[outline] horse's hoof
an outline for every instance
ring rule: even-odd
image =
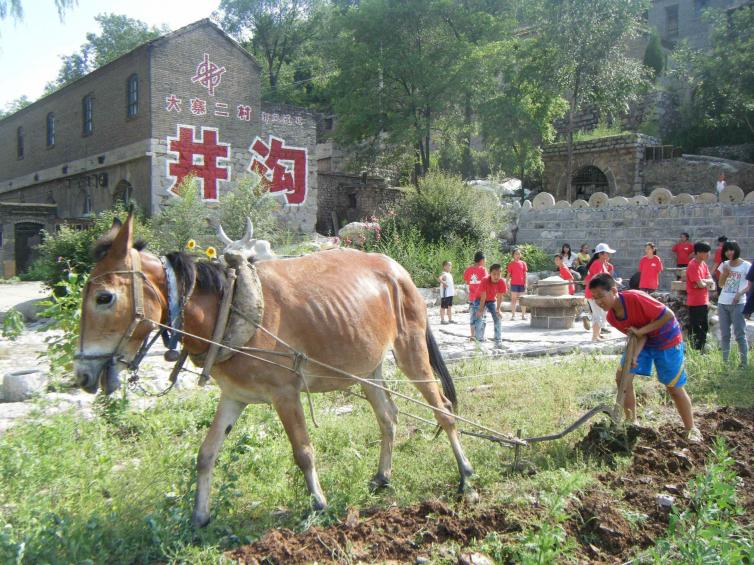
[[[193,527],[198,529],[206,527],[210,521],[210,514],[208,513],[195,511],[192,515],[192,523]]]
[[[327,504],[326,500],[314,498],[312,502],[312,507],[314,511],[321,511],[327,508]]]
[[[369,481],[369,486],[370,492],[374,493],[379,491],[391,487],[390,482],[388,478],[381,474],[377,474]]]

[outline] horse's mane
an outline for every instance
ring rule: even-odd
[[[222,295],[227,283],[225,269],[220,263],[204,261],[195,261],[191,255],[181,252],[167,253],[166,257],[175,271],[177,280],[183,295],[195,287],[201,290]],[[115,238],[115,233],[106,233],[93,244],[91,254],[95,261],[100,261],[110,249]],[[139,251],[146,249],[146,242],[139,240],[134,243],[133,248]]]
[[[197,261],[189,254],[182,252],[171,252],[165,256],[175,271],[177,280],[181,288],[181,294],[185,295],[195,286],[201,290],[222,295],[227,284],[225,267],[217,262]]]

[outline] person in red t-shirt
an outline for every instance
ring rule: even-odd
[[[645,256],[640,259],[639,266],[640,278],[639,285],[639,289],[650,294],[658,289],[659,285],[659,276],[664,268],[661,260],[656,254],[656,247],[653,242],[648,242],[645,246]]]
[[[558,269],[559,275],[561,278],[567,281],[573,281],[574,277],[572,271],[566,266],[562,255],[559,254],[554,256],[556,268]],[[568,293],[572,296],[575,292],[575,284],[568,284]]]
[[[679,241],[671,248],[672,252],[676,255],[676,267],[681,268],[686,267],[694,255],[694,246],[689,240],[690,235],[686,232],[681,233]]]
[[[468,267],[464,273],[463,278],[468,287],[468,296],[470,319],[470,340],[475,340],[476,312],[475,302],[479,295],[479,286],[482,280],[488,274],[485,266],[485,257],[483,251],[476,251],[474,258],[474,264]]]
[[[722,290],[717,282],[719,279],[719,271],[718,269],[721,263],[725,260],[722,255],[722,248],[724,243],[728,240],[727,236],[720,236],[717,240],[718,244],[715,251],[712,270],[711,273],[716,286],[716,296]]]
[[[706,339],[709,328],[708,321],[709,288],[713,283],[706,261],[712,248],[705,242],[698,242],[694,244],[695,257],[689,261],[686,271],[686,291],[687,295],[686,302],[689,312],[689,336],[691,345],[695,350],[703,351],[706,343]]]
[[[635,356],[631,361],[630,373],[651,377],[653,364],[656,371],[658,380],[665,385],[683,422],[686,437],[689,441],[702,442],[701,434],[694,424],[691,401],[684,387],[687,380],[685,368],[683,339],[681,329],[673,312],[662,303],[641,291],[634,290],[618,291],[615,280],[608,274],[602,273],[594,276],[589,285],[593,298],[607,313],[607,321],[622,333],[634,335],[638,340]],[[624,395],[624,410],[628,421],[635,420],[636,402],[633,382]],[[616,382],[620,384],[621,368],[616,371]]]
[[[484,278],[481,282],[476,313],[476,330],[475,337],[478,342],[484,341],[484,322],[485,310],[489,312],[492,316],[494,324],[494,331],[495,347],[498,348],[502,347],[502,326],[501,322],[502,310],[501,311],[503,295],[508,291],[507,286],[505,281],[502,277],[502,266],[499,264],[493,264],[490,269],[489,275]]]
[[[609,263],[610,254],[615,253],[615,250],[611,248],[605,243],[601,243],[596,246],[594,254],[588,265],[587,274],[584,280],[585,290],[585,296],[589,305],[592,315],[592,322],[591,326],[592,334],[592,341],[596,342],[602,339],[600,333],[606,322],[606,312],[594,301],[589,286],[591,279],[595,276],[601,273],[609,274],[613,268]]]
[[[522,259],[521,249],[515,248],[512,253],[512,259],[508,264],[506,268],[508,276],[508,284],[510,285],[511,301],[511,320],[515,319],[516,310],[519,296],[525,295],[527,287],[527,278],[528,266]],[[522,304],[521,309],[521,320],[526,319],[526,308]]]

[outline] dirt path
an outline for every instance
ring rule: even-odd
[[[571,516],[565,525],[570,538],[577,540],[577,557],[590,562],[623,563],[638,551],[652,545],[667,529],[668,513],[659,509],[656,503],[656,494],[671,494],[679,505],[686,505],[685,485],[690,479],[703,471],[714,438],[721,436],[725,438],[743,484],[739,490],[746,513],[743,518],[748,525],[754,522],[754,410],[724,408],[698,416],[698,425],[704,434],[706,445],[688,444],[671,425],[665,425],[658,431],[647,428],[636,428],[632,436],[633,463],[620,471],[601,474],[597,485],[587,489],[569,509]],[[463,547],[496,531],[504,539],[514,540],[527,524],[536,524],[543,509],[502,506],[478,510],[432,501],[404,508],[393,507],[373,510],[351,509],[341,523],[327,527],[313,527],[299,534],[283,528],[271,530],[257,542],[230,552],[229,557],[245,564],[365,561],[370,562],[390,561],[413,562],[419,557],[429,555],[434,545],[452,541]],[[589,457],[611,458],[618,446],[606,444],[602,425],[596,425],[578,447]],[[626,510],[644,518],[629,524]],[[623,492],[623,498],[616,498],[616,492]]]

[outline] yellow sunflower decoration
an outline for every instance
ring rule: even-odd
[[[186,245],[189,250],[194,250],[196,247],[196,242],[194,239],[190,239],[187,243],[187,245]]]
[[[208,258],[212,259],[216,258],[217,254],[217,252],[215,248],[211,246],[209,246],[205,251],[206,254]]]

